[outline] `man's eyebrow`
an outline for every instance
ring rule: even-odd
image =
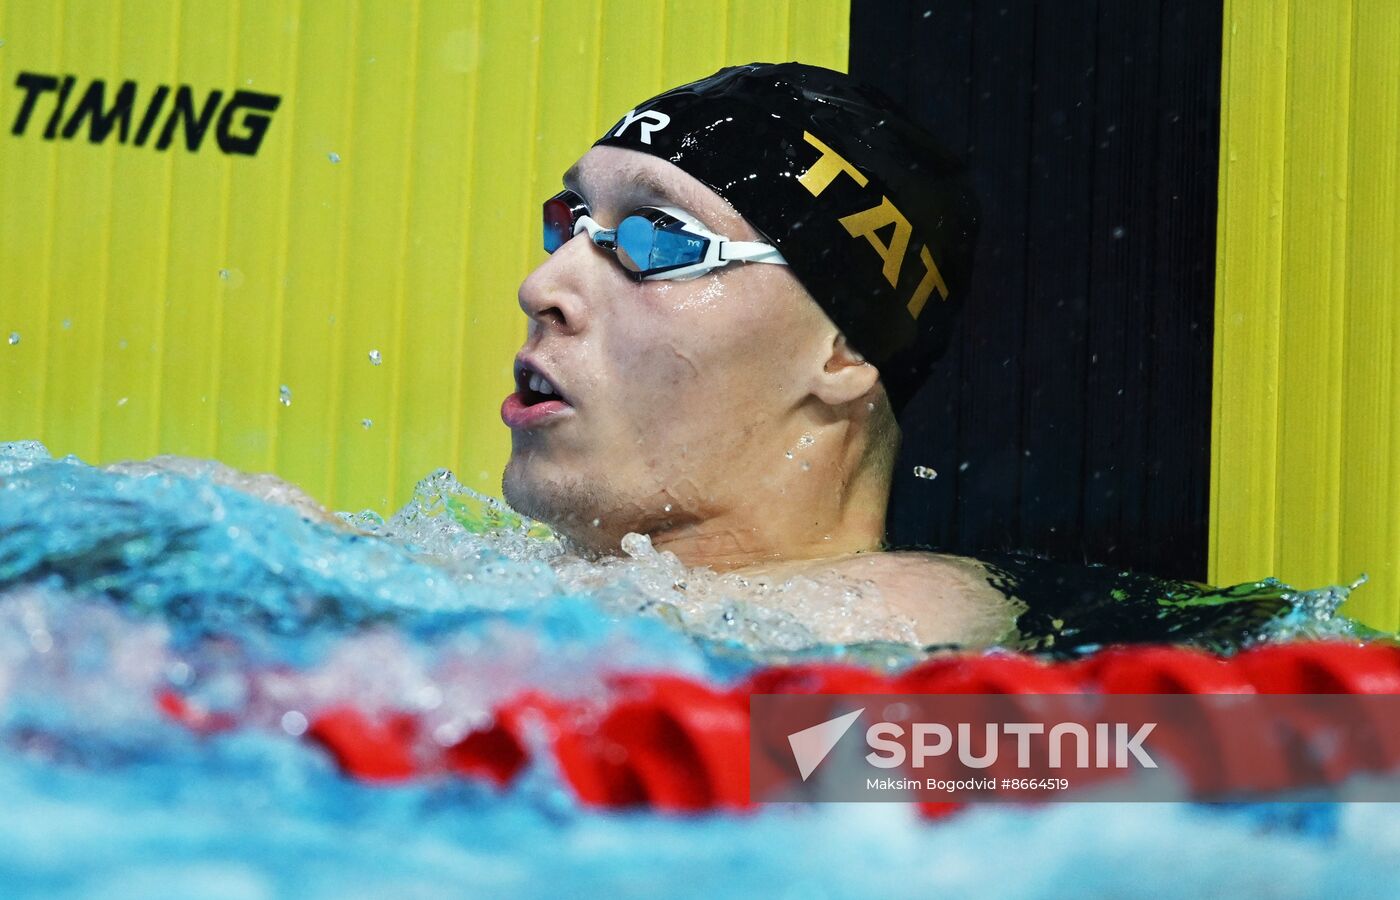
[[[664,205],[689,208],[689,199],[678,194],[673,187],[666,184],[653,173],[637,170],[626,175],[625,180],[626,185],[638,194],[657,201]],[[562,181],[565,186],[581,193],[580,168],[576,163],[563,174]]]
[[[659,200],[668,206],[685,207],[689,205],[687,199],[677,195],[673,188],[665,184],[652,173],[644,171],[635,171],[628,176],[627,181],[638,192]]]

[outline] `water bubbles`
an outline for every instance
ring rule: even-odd
[[[239,268],[220,268],[218,271],[218,276],[220,280],[226,282],[228,288],[233,289],[240,288],[246,280],[244,273]]]
[[[361,420],[361,424],[364,429],[367,430],[371,429],[373,425],[373,420],[369,418],[365,418]]]
[[[45,654],[53,649],[53,642],[52,635],[45,629],[40,627],[30,631],[29,636],[31,645],[36,652],[40,654]]]
[[[380,366],[382,363],[382,357],[380,351],[377,349],[371,349],[368,354],[368,357],[373,366]]]
[[[933,468],[920,465],[914,467],[913,474],[918,478],[928,480],[932,480],[937,477],[937,473]]]
[[[191,666],[187,663],[177,659],[166,668],[166,677],[172,685],[183,686],[189,683],[193,672]]]
[[[971,464],[967,461],[964,461],[959,464],[958,469],[959,472],[963,472],[967,471]]]
[[[289,407],[292,403],[292,390],[286,385],[284,384],[279,386],[279,402],[284,406]]]
[[[20,333],[16,331],[9,333],[8,340],[9,345],[16,345],[20,343],[21,337]]]
[[[284,732],[294,737],[304,734],[308,726],[308,720],[304,714],[296,710],[289,710],[280,717],[280,725]]]
[[[1112,238],[1116,240],[1123,238],[1126,233],[1124,226],[1116,226],[1112,229],[1111,234]]]
[[[70,330],[72,327],[72,320],[69,318],[64,318],[61,323],[61,327],[65,330]]]
[[[119,408],[125,406],[128,402],[128,397],[123,396],[117,400],[116,404]]]
[[[329,161],[333,164],[337,164],[342,160],[339,154],[333,151],[328,153],[328,157]]]

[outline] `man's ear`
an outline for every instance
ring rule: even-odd
[[[849,345],[844,335],[837,332],[831,340],[829,354],[822,371],[816,375],[813,393],[829,406],[839,406],[858,400],[874,388],[879,378],[879,371]]]

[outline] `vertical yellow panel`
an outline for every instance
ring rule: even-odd
[[[1352,81],[1350,167],[1352,172],[1347,227],[1351,240],[1347,260],[1342,478],[1339,573],[1367,572],[1374,580],[1353,600],[1353,610],[1387,629],[1400,625],[1400,469],[1395,463],[1400,447],[1400,353],[1400,255],[1395,251],[1400,244],[1400,5],[1378,2],[1355,3]]]
[[[300,16],[285,23],[290,39],[296,46],[296,64],[290,84],[263,87],[270,92],[285,94],[272,127],[287,127],[282,139],[288,148],[293,201],[289,204],[278,377],[261,401],[276,410],[275,471],[328,502],[338,502],[332,490],[335,457],[331,450],[336,437],[333,397],[338,395],[343,309],[347,284],[346,261],[352,252],[345,225],[350,214],[351,167],[357,158],[352,144],[352,110],[358,70],[353,64],[359,21],[356,8],[346,3],[309,2],[301,4]],[[339,502],[354,507],[380,505],[371,488]],[[283,384],[291,390],[291,405],[281,405],[279,395]]]
[[[728,56],[745,61],[787,62],[787,22],[790,8],[786,4],[739,2],[730,2],[728,14],[726,52]]]
[[[1400,512],[1400,468],[1391,463],[1400,444],[1400,378],[1396,378],[1400,257],[1395,254],[1400,173],[1400,6],[1385,0],[1325,3],[1230,0],[1226,7],[1223,69],[1210,578],[1227,583],[1273,574],[1301,585],[1346,582],[1366,571],[1373,580],[1351,600],[1347,611],[1380,628],[1400,625]]]
[[[534,161],[537,82],[540,48],[539,3],[513,0],[482,0],[480,69],[475,108],[476,134],[471,165],[471,192],[468,199],[465,257],[472,288],[465,300],[466,323],[463,367],[460,476],[465,484],[492,493],[499,493],[500,463],[508,454],[509,436],[499,425],[499,404],[509,389],[513,356],[523,337],[523,319],[514,298],[520,279],[527,269],[527,247],[542,198],[522,196]]]
[[[662,27],[662,45],[666,47],[684,47],[686,52],[661,54],[661,67],[658,88],[670,87],[699,79],[716,71],[727,63],[756,61],[738,59],[726,54],[729,3],[712,0],[669,0],[665,3]],[[709,22],[709,27],[695,28],[696,21]],[[623,100],[629,104],[637,98]]]
[[[1279,407],[1277,442],[1275,558],[1287,558],[1290,573],[1301,583],[1321,583],[1337,577],[1342,393],[1342,325],[1347,237],[1348,159],[1351,25],[1349,3],[1294,3],[1288,23],[1291,54],[1286,83],[1288,112],[1282,207],[1271,205],[1270,214],[1284,223],[1280,284]],[[1333,298],[1343,302],[1317,302],[1318,297]]]
[[[1224,116],[1222,120],[1216,294],[1211,535],[1212,573],[1222,557],[1228,558],[1230,571],[1253,573],[1257,578],[1274,572],[1273,533],[1275,514],[1278,348],[1283,166],[1278,149],[1284,134],[1286,61],[1287,4],[1231,1],[1226,8],[1222,72]]]
[[[0,266],[0,441],[42,434],[47,393],[46,370],[52,344],[63,335],[51,335],[52,277],[56,226],[57,160],[47,145],[39,141],[24,141],[9,132],[18,125],[19,110],[14,102],[0,104],[0,140],[5,140],[6,153],[0,167],[0,196],[12,214],[0,214],[0,250],[5,264]],[[34,4],[0,3],[0,39],[7,42],[0,50],[0,84],[13,85],[20,72],[30,68],[55,72],[65,11],[60,3],[50,7]],[[34,116],[26,126],[30,131],[42,128],[44,119]]]
[[[795,60],[836,69],[843,72],[847,71],[850,17],[844,8],[838,8],[831,4],[807,3],[791,4],[788,18],[788,59]]]
[[[389,509],[403,502],[415,481],[436,467],[451,467],[468,485],[496,493],[510,438],[497,415],[525,329],[515,296],[520,280],[541,258],[538,205],[601,131],[639,99],[732,63],[793,58],[838,69],[846,66],[847,0],[761,3],[630,0],[608,2],[307,0],[129,0],[72,10],[61,0],[19,3],[0,1],[0,191],[0,439],[32,437],[95,461],[165,452],[215,457],[247,469],[271,469],[337,507]],[[109,106],[126,79],[137,85],[132,130],[161,85],[171,92],[148,140],[44,137],[55,95],[41,101],[25,135],[8,134],[24,94],[14,86],[19,71],[75,76],[68,110],[52,118],[60,133],[81,93],[102,78]],[[219,115],[238,89],[276,95],[280,101],[256,155],[226,153],[217,138]],[[214,119],[196,150],[186,148],[181,128],[164,151],[154,146],[181,87],[200,108],[217,91]]]
[[[156,424],[160,393],[160,353],[164,311],[165,268],[168,264],[171,156],[167,153],[131,153],[104,146],[112,158],[114,189],[121,196],[111,204],[105,239],[109,268],[103,288],[106,320],[101,351],[99,414],[101,443],[96,454],[103,459],[151,455],[157,448]],[[153,0],[125,0],[122,16],[112,22],[117,38],[117,62],[110,71],[104,98],[109,105],[127,82],[133,83],[136,104],[129,128],[134,141],[144,107],[140,87],[158,83],[170,83],[175,72],[176,29],[178,17],[170,5]],[[125,193],[126,185],[150,185],[152,189]],[[84,131],[90,134],[91,119]]]
[[[65,450],[90,459],[98,456],[101,439],[101,382],[104,352],[107,348],[108,286],[111,264],[108,220],[113,204],[113,175],[116,147],[91,145],[80,136],[75,140],[58,140],[89,85],[88,79],[64,77],[60,96],[39,104],[26,136],[32,141],[43,135],[55,135],[52,151],[60,174],[53,197],[55,219],[59,224],[52,268],[53,302],[49,313],[65,323],[52,335],[47,362],[47,398],[43,433]],[[101,17],[92,21],[65,17],[59,42],[61,60],[83,59],[86,72],[110,79],[117,73],[115,18]]]
[[[171,167],[168,184],[171,206],[167,249],[148,242],[145,258],[154,264],[163,250],[167,261],[158,428],[158,448],[163,452],[209,457],[217,452],[221,337],[226,308],[238,302],[239,279],[233,270],[247,268],[229,262],[225,249],[231,215],[235,213],[229,193],[230,162],[206,145],[191,154],[178,128],[171,144],[164,150],[154,149],[158,137],[153,135],[144,147],[113,148],[128,154],[166,156]],[[172,109],[178,85],[189,85],[196,103],[207,102],[207,91],[229,87],[236,20],[233,5],[219,0],[191,0],[178,5],[178,41],[173,79],[161,82],[172,89],[163,110]],[[65,372],[51,370],[51,378],[60,381],[68,376]],[[162,132],[168,121],[162,116],[154,130]],[[142,92],[152,95],[157,85],[146,84]],[[156,185],[132,185],[133,189],[154,190]]]
[[[271,469],[273,461],[274,415],[278,410],[279,373],[276,366],[281,335],[280,310],[284,297],[281,287],[287,183],[285,167],[298,123],[296,115],[273,115],[281,140],[268,143],[255,157],[226,157],[224,177],[227,224],[219,266],[209,275],[215,279],[219,310],[218,376],[214,386],[217,396],[217,440],[215,455],[235,466],[256,471]],[[225,93],[241,89],[281,94],[291,82],[291,66],[295,65],[296,47],[287,35],[281,9],[254,3],[227,3],[229,18],[228,49],[223,61]]]
[[[667,43],[666,21],[668,17],[666,4],[639,0],[602,3],[600,77],[597,89],[597,103],[600,128],[617,121],[629,108],[663,89],[661,80],[662,62],[672,44]],[[655,52],[637,54],[634,48],[653,44]],[[691,77],[681,76],[681,82],[699,77],[709,72],[700,72]]]
[[[480,14],[475,3],[424,3],[420,15],[416,106],[410,143],[416,149],[409,195],[410,236],[404,266],[406,308],[402,323],[403,341],[394,352],[399,395],[398,467],[395,476],[398,497],[419,478],[441,465],[457,468],[464,419],[461,396],[464,373],[470,370],[466,355],[459,351],[465,341],[470,278],[465,262],[475,111],[475,94],[480,68]],[[381,429],[381,422],[374,421],[364,435]],[[509,304],[510,296],[496,299]]]
[[[343,227],[352,252],[345,260],[344,302],[336,320],[340,369],[339,392],[332,400],[326,431],[334,442],[330,451],[334,464],[333,496],[339,498],[367,492],[368,505],[383,506],[392,494],[396,414],[393,402],[394,373],[403,367],[399,345],[403,300],[403,256],[408,233],[406,214],[411,165],[410,148],[418,47],[418,18],[415,4],[365,4],[360,7],[358,38],[346,71],[354,70],[353,129],[338,166],[340,176],[350,180],[350,201]],[[360,424],[367,417],[380,427],[365,430]],[[376,350],[382,363],[374,366],[369,357]]]

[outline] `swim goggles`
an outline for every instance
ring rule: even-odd
[[[787,265],[777,248],[760,242],[733,241],[708,231],[699,221],[682,210],[670,207],[641,207],[624,218],[615,229],[605,229],[590,217],[582,196],[566,188],[543,204],[544,249],[551,254],[583,230],[596,246],[611,253],[635,281],[694,278],[709,271],[739,261]]]

